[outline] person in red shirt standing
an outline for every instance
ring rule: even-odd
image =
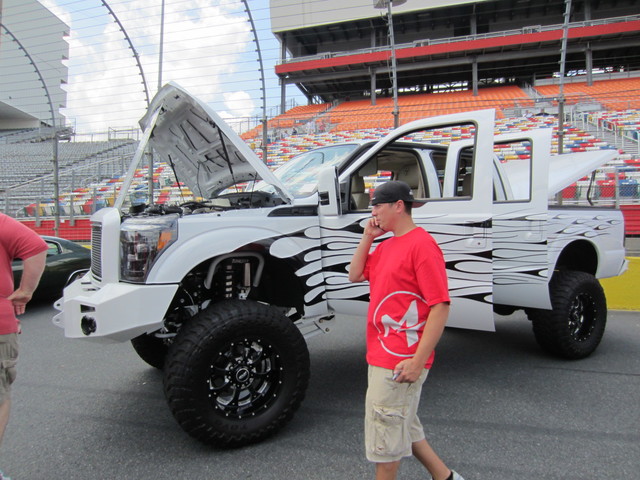
[[[389,181],[378,187],[372,197],[372,218],[366,223],[362,237],[350,264],[348,280],[355,282],[370,281],[370,301],[367,320],[367,362],[369,366],[365,421],[365,442],[367,458],[376,464],[376,480],[396,480],[401,458],[413,455],[424,465],[434,480],[463,480],[461,476],[448,468],[427,442],[417,412],[422,386],[433,363],[436,345],[441,337],[448,317],[450,300],[443,254],[432,236],[423,229],[416,226],[411,215],[411,209],[416,202],[409,186],[401,181]],[[394,235],[378,244],[370,254],[374,239],[390,231]]]
[[[18,355],[17,335],[20,331],[20,325],[17,316],[25,313],[25,306],[30,300],[38,284],[45,266],[47,249],[47,244],[40,236],[16,220],[0,212],[0,444],[9,419],[10,407],[10,388],[16,376],[16,363]],[[23,262],[23,272],[20,285],[15,288],[13,280],[12,261],[20,258]],[[0,471],[0,480],[5,478]]]

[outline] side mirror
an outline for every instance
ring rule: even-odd
[[[338,182],[338,174],[336,166],[332,166],[321,169],[318,178],[319,213],[323,216],[338,216],[342,214],[342,208],[340,198],[340,190]]]

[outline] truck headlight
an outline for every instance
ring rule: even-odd
[[[128,282],[144,283],[153,264],[163,251],[177,239],[178,233],[178,214],[154,217],[136,218],[129,219],[122,223],[120,230],[121,279]]]

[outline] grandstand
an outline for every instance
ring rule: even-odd
[[[0,144],[0,168],[3,173],[0,177],[0,191],[4,191],[0,205],[4,212],[13,215],[34,215],[36,210],[32,206],[37,202],[44,206],[37,212],[42,215],[50,215],[54,213],[52,200],[54,193],[53,180],[52,141],[42,142],[29,142]],[[126,169],[137,146],[137,141],[130,139],[121,139],[101,142],[71,142],[58,144],[59,183],[62,205],[67,204],[69,197],[79,187],[84,187],[120,176]],[[87,214],[91,211],[77,210],[76,214]],[[75,205],[82,204],[78,198]]]
[[[502,0],[461,2],[442,0],[424,2],[410,1],[393,9],[399,93],[429,93],[445,90],[470,90],[476,95],[483,86],[512,84],[525,88],[532,87],[538,80],[557,77],[563,29],[564,2],[549,0],[532,0],[521,2]],[[272,5],[272,30],[283,46],[276,72],[283,84],[296,84],[312,103],[369,98],[374,105],[378,96],[389,96],[391,85],[389,58],[391,51],[386,18],[367,1],[367,5],[346,9],[341,0],[328,0],[319,4],[310,0],[302,0],[294,5],[288,0],[273,0]],[[573,1],[568,33],[566,71],[571,75],[583,74],[589,84],[597,72],[627,72],[640,69],[640,54],[637,50],[640,33],[640,3],[636,0],[621,2],[610,0],[596,1]]]
[[[527,97],[526,93],[516,86],[484,88],[475,97],[470,90],[427,94],[407,95],[403,96],[399,99],[401,124],[429,116],[442,115],[459,112],[490,108],[496,108],[498,118],[504,118],[503,110],[515,107],[533,107],[533,100]],[[377,101],[376,105],[371,105],[370,100],[343,102],[330,112],[328,122],[332,125],[334,130],[345,130],[364,129],[378,127],[393,127],[393,121],[392,113],[393,105],[391,99],[385,98]]]
[[[93,153],[98,160],[83,166],[84,177],[78,174],[79,167],[64,169],[69,175],[63,175],[62,184],[69,188],[62,198],[62,209],[67,214],[73,211],[75,215],[86,215],[94,212],[96,208],[112,204],[120,189],[121,175],[136,143],[119,140],[115,142],[93,143],[88,152],[102,144],[102,149]],[[291,134],[268,145],[269,166],[276,168],[298,154],[321,146],[345,142],[378,140],[390,132],[391,128],[378,126],[374,128],[342,129],[325,132]],[[155,202],[161,204],[173,204],[196,199],[190,191],[176,182],[169,167],[163,164],[155,164],[152,176]],[[543,128],[553,128],[552,154],[558,152],[557,117],[548,115],[504,118],[496,122],[496,134]],[[597,178],[602,194],[597,195],[601,200],[613,199],[613,183],[616,170],[622,170],[618,174],[618,180],[639,181],[640,175],[636,163],[640,163],[640,158],[631,156],[629,160],[621,161],[599,172]],[[567,125],[565,129],[563,152],[574,152],[604,149],[616,149],[613,145],[578,127]],[[35,182],[28,183],[31,191],[35,190],[39,192],[37,204],[32,203],[24,207],[20,213],[27,216],[47,216],[52,210],[52,201],[46,190],[39,191],[46,184]],[[133,189],[128,202],[147,201],[148,194],[147,181],[149,174],[147,167],[136,170]],[[515,144],[496,146],[495,153],[503,162],[530,157],[526,147]],[[473,129],[464,130],[435,132],[428,138],[420,138],[415,140],[436,143],[471,137]],[[587,178],[567,191],[563,198],[567,200],[584,200],[587,192]],[[72,149],[62,151],[68,156],[66,163],[70,168],[74,163],[73,154],[82,150]],[[629,184],[622,192],[631,192],[633,184]],[[75,179],[77,187],[69,184],[70,179]],[[36,150],[27,150],[32,154]],[[78,145],[84,149],[88,146]],[[625,193],[624,197],[632,196]]]
[[[122,175],[137,143],[133,139],[91,143],[73,142],[60,144],[61,163],[64,167],[61,182],[64,192],[61,198],[61,214],[89,215],[102,206],[111,205],[120,188]],[[292,126],[288,134],[274,139],[268,145],[268,165],[275,169],[295,155],[321,146],[343,142],[377,140],[391,131],[389,111],[381,113],[386,116],[387,124],[375,120],[373,126],[365,123],[366,115],[357,110],[371,110],[366,101],[341,102],[342,109],[330,109],[311,116],[303,110],[303,118],[289,113],[286,126]],[[637,150],[637,140],[640,110],[612,111],[589,112],[581,117],[585,129],[576,124],[566,123],[563,147],[563,152],[618,148],[614,144],[604,140],[596,134],[596,128],[607,129],[624,128],[626,132],[636,136],[635,153],[622,153],[613,164],[597,173],[598,191],[592,196],[602,202],[614,201],[616,181],[622,182],[619,192],[621,202],[637,202],[640,179],[640,157]],[[42,173],[51,172],[49,142],[0,145],[0,156],[4,171],[22,171],[23,177],[18,180],[9,175],[2,179],[14,193],[10,197],[10,213],[30,217],[47,217],[53,213],[50,178]],[[558,121],[555,115],[504,116],[504,112],[512,108],[514,99],[520,106],[531,106],[532,112],[535,108],[532,98],[515,96],[513,87],[497,87],[491,90],[494,99],[504,98],[506,102],[500,110],[500,103],[472,106],[459,104],[464,92],[425,94],[404,97],[405,105],[413,105],[416,111],[427,115],[493,106],[501,112],[496,123],[496,133],[505,133],[540,128],[552,128],[554,132],[552,144],[553,154],[558,151]],[[168,165],[154,164],[153,180],[155,202],[171,204],[196,199],[190,191],[177,183]],[[149,193],[147,186],[148,170],[143,168],[136,172],[136,178],[129,202],[146,201]],[[588,179],[583,179],[563,192],[563,201],[585,201],[588,189]],[[510,145],[509,150],[497,146],[495,152],[504,161],[527,157],[529,152],[518,149],[518,145]],[[292,134],[293,126],[308,123],[310,118],[314,118],[317,124],[325,124],[327,129]],[[468,137],[472,132],[441,132],[448,140]],[[248,138],[258,154],[262,153],[255,141]],[[40,174],[34,172],[38,163],[38,158],[42,158]],[[427,140],[431,142],[441,141],[436,135]],[[336,111],[345,114],[333,116]],[[441,99],[451,99],[449,104]],[[29,191],[30,195],[17,193]],[[9,167],[8,156],[13,163]]]
[[[292,108],[283,114],[268,120],[268,129],[272,130],[280,131],[288,129],[291,134],[296,129],[308,131],[309,121],[315,126],[315,121],[318,116],[330,108],[330,104],[314,104],[298,106]],[[242,134],[241,137],[246,140],[254,139],[262,134],[262,126],[260,125]]]
[[[338,143],[357,141],[378,140],[390,132],[392,127],[378,127],[371,128],[343,129],[323,133],[292,135],[288,136],[269,145],[269,158],[276,159],[269,165],[275,168],[284,163],[297,154],[322,146]],[[543,116],[517,117],[504,118],[497,121],[495,130],[496,134],[517,132],[543,128],[551,128],[554,132],[552,143],[552,153],[558,153],[557,117],[545,115]],[[568,126],[563,140],[563,152],[576,152],[606,149],[615,149],[615,147],[590,133],[574,126]],[[442,139],[454,140],[468,138],[474,133],[471,129],[465,131],[453,132],[436,132],[428,138],[414,139],[438,144]],[[497,147],[495,151],[499,158],[503,160],[515,160],[522,154],[514,150],[515,146],[511,145],[509,150]]]
[[[612,111],[640,109],[640,76],[635,78],[603,80],[596,81],[590,85],[584,81],[576,82],[569,82],[564,85],[564,94],[566,98],[566,104],[575,105],[582,103],[599,104],[603,110]],[[546,85],[541,83],[536,84],[535,89],[542,97],[551,97],[553,105],[557,105],[557,99],[560,92],[557,83]]]
[[[560,96],[558,69],[563,7],[562,1],[536,0],[515,3],[499,0],[461,2],[441,0],[425,3],[410,0],[394,9],[397,48],[400,124],[428,116],[488,108],[496,109],[496,133],[542,128],[553,128],[553,154],[559,150],[557,113]],[[390,48],[385,20],[369,1],[352,8],[333,8],[341,5],[335,0],[324,2],[272,0],[272,30],[282,43],[281,57],[275,69],[282,84],[296,84],[310,101],[267,120],[267,164],[274,169],[298,153],[336,142],[376,140],[389,133],[393,123],[389,60]],[[639,202],[640,162],[640,54],[636,46],[640,38],[639,0],[600,2],[574,1],[569,32],[567,71],[563,87],[566,117],[563,132],[563,152],[618,149],[619,158],[596,174],[597,188],[589,196],[602,202]],[[59,145],[61,173],[61,209],[65,214],[86,215],[113,202],[128,162],[137,144],[133,138],[83,144],[70,136],[70,142]],[[50,134],[43,129],[8,129],[0,133],[0,165],[7,174],[0,177],[0,207],[14,215],[43,218],[52,213]],[[155,203],[174,203],[194,199],[193,193],[177,183],[168,165],[156,164],[139,169],[128,202],[146,201],[150,193],[149,176]],[[561,194],[564,202],[585,202],[589,179],[582,179]],[[529,156],[525,146],[496,147],[495,154],[507,161]],[[263,151],[261,126],[242,133],[242,138],[262,157]],[[463,138],[472,132],[441,132],[444,138]],[[429,141],[441,141],[436,133]]]

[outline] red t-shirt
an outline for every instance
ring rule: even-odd
[[[422,228],[418,227],[399,237],[392,237],[379,244],[367,259],[363,275],[370,283],[370,300],[367,325],[367,361],[370,365],[393,369],[401,361],[414,355],[416,351],[432,305],[450,301],[443,254],[432,236]],[[433,352],[424,367],[430,368],[434,359]]]
[[[14,312],[13,304],[6,299],[15,289],[13,280],[12,263],[14,259],[25,259],[47,250],[47,244],[43,239],[30,229],[14,219],[4,214],[0,214],[0,335],[18,332],[18,322]]]

